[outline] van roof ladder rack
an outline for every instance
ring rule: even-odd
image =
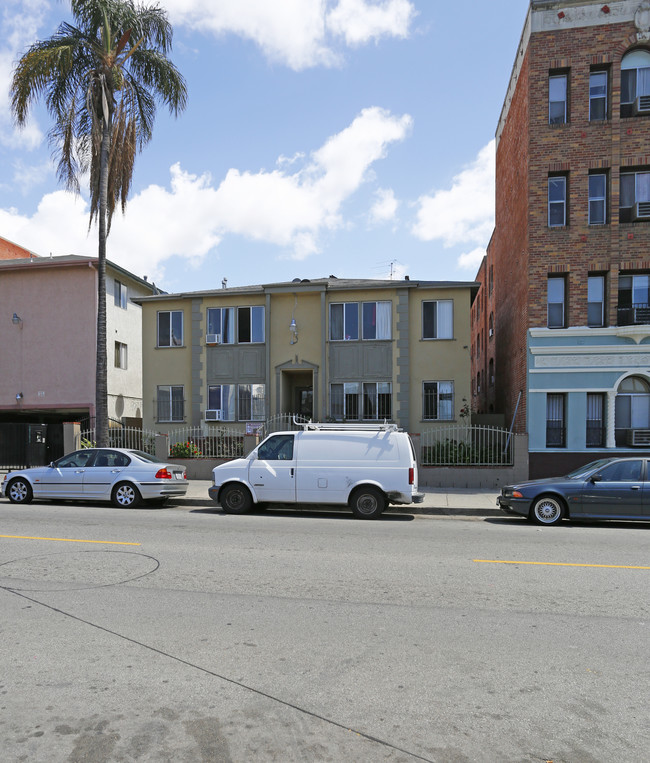
[[[386,421],[374,423],[359,423],[327,422],[297,421],[294,415],[293,420],[294,425],[301,428],[305,431],[357,431],[361,430],[366,431],[399,431],[399,427],[395,424]]]

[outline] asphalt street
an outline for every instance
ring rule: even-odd
[[[123,510],[101,505],[35,503],[19,508],[1,500],[0,595],[2,602],[0,666],[0,747],[3,761],[398,761],[549,761],[645,761],[650,744],[646,655],[650,642],[648,526],[621,522],[537,527],[522,520],[490,515],[391,514],[373,523],[317,509],[298,513],[281,509],[230,517],[213,504]]]

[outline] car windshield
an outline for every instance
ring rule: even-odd
[[[151,463],[160,463],[159,459],[143,451],[137,450],[129,450],[128,452],[132,455],[143,461]]]
[[[570,479],[583,479],[591,472],[610,462],[612,459],[599,459],[601,460],[594,461],[584,465],[566,475]]]

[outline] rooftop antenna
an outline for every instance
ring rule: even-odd
[[[227,278],[224,277],[221,283],[222,289],[226,289],[227,287]]]

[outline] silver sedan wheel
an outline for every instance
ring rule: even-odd
[[[129,483],[124,482],[117,485],[113,493],[113,503],[118,507],[130,508],[136,506],[140,500],[140,495],[136,487]]]
[[[531,517],[536,523],[544,525],[552,525],[557,523],[562,519],[563,513],[563,506],[561,500],[552,496],[541,496],[534,501],[531,511]]]
[[[30,484],[25,480],[21,478],[17,478],[10,482],[7,489],[7,496],[12,503],[30,503],[32,499],[32,490]]]

